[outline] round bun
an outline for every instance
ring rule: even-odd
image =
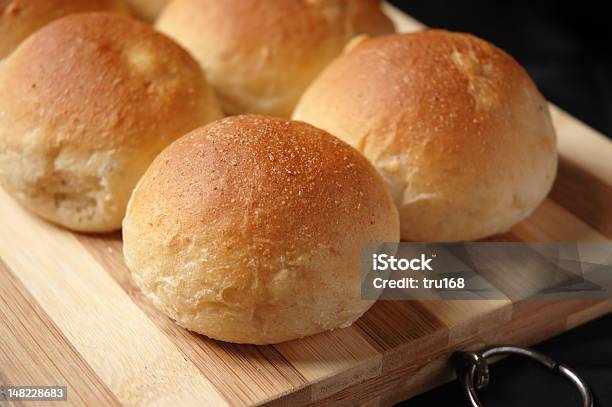
[[[248,115],[227,118],[194,131],[172,144],[157,157],[134,191],[123,225],[124,255],[136,283],[153,303],[182,326],[215,339],[240,343],[265,344],[281,342],[349,325],[363,314],[373,303],[361,299],[361,245],[366,242],[398,242],[399,222],[397,211],[380,176],[367,160],[351,147],[325,132],[303,123],[265,116]]]
[[[221,117],[220,109],[197,62],[185,51],[173,42],[144,24],[116,14],[94,14],[74,14],[56,21],[30,36],[0,67],[0,184],[22,204],[48,220],[78,231],[101,232],[119,229],[132,188],[156,155],[171,142],[195,128]]]
[[[107,11],[123,13],[127,12],[122,0],[0,0],[0,60],[8,56],[24,39],[37,30],[52,21],[73,13],[100,11]]]
[[[375,166],[386,180],[400,213],[402,239],[413,241],[453,241],[474,240],[506,231],[530,214],[547,195],[555,178],[557,163],[556,138],[547,104],[526,72],[514,59],[489,43],[470,35],[437,30],[428,30],[416,33],[391,35],[354,44],[322,73],[304,94],[294,114],[295,119],[306,121],[339,137],[362,152]]]
[[[393,32],[393,24],[381,11],[379,1],[369,0],[173,0],[163,12],[157,22],[157,28],[176,40],[191,52],[205,69],[219,97],[222,107],[227,114],[260,113],[286,117],[290,115],[301,94],[309,84],[331,60],[340,54],[345,44],[358,34],[365,33],[375,35]]]
[[[153,22],[157,17],[170,0],[125,0],[129,8],[131,13],[135,16],[141,19],[149,22]]]

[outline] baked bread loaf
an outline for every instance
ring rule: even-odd
[[[218,96],[223,109],[227,114],[258,113],[289,117],[300,96],[308,85],[332,59],[340,54],[345,44],[358,34],[363,33],[375,35],[393,32],[393,23],[380,11],[380,1],[373,0],[174,0],[166,7],[156,23],[158,29],[176,40],[191,52],[204,68]]]
[[[143,23],[115,14],[93,14],[73,14],[54,22],[29,37],[0,66],[0,184],[23,205],[48,220],[78,231],[103,232],[120,228],[131,190],[155,156],[169,143],[197,127],[221,117],[220,109],[197,62],[179,46]]]
[[[304,94],[294,114],[294,119],[303,120],[328,131],[358,149],[372,162],[386,180],[400,213],[402,239],[413,241],[453,241],[474,240],[506,231],[530,214],[547,195],[555,179],[557,163],[556,137],[546,102],[522,67],[506,53],[490,44],[471,35],[437,30],[428,30],[411,34],[398,34],[354,43],[320,75]]]
[[[136,283],[155,305],[185,328],[223,341],[257,344],[277,343],[349,325],[363,314],[373,303],[361,299],[361,245],[366,242],[398,242],[399,222],[397,211],[379,174],[363,156],[340,140],[307,124],[266,116],[249,115],[226,118],[194,131],[173,143],[158,156],[134,190],[123,225],[124,255]]]
[[[169,0],[125,0],[129,8],[131,13],[136,17],[149,22],[153,22],[157,17],[166,5],[168,4]]]
[[[24,39],[37,30],[52,21],[70,14],[83,12],[104,11],[127,13],[123,0],[0,0],[0,60],[9,55]]]

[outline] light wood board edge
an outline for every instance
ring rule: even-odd
[[[116,284],[101,265],[93,259],[70,232],[51,225],[28,213],[0,189],[0,213],[7,214],[0,223],[0,256],[16,276],[98,376],[122,403],[129,405],[154,405],[158,403],[179,405],[200,403],[217,406],[227,405],[226,401],[201,373],[129,298],[120,286]]]

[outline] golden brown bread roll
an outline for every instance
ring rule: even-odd
[[[118,14],[74,14],[53,22],[30,37],[0,65],[0,184],[22,204],[46,219],[72,229],[82,231],[110,231],[120,227],[131,190],[152,160],[170,142],[197,127],[220,117],[221,112],[198,64],[179,46],[146,25]]]
[[[83,12],[104,11],[127,13],[123,0],[0,0],[0,60],[7,56],[28,36],[40,28],[52,21],[70,14]]]
[[[157,17],[166,5],[168,4],[169,0],[125,0],[132,14],[137,17],[141,19],[146,21],[153,22]]]
[[[397,34],[351,44],[351,49],[332,63],[305,92],[294,114],[294,119],[303,120],[328,131],[354,146],[370,160],[385,178],[400,212],[402,240],[418,241],[449,241],[472,240],[506,231],[530,214],[546,196],[555,178],[557,162],[556,138],[546,102],[522,67],[506,53],[486,42],[470,35],[433,30],[409,34]]]
[[[288,117],[304,89],[328,63],[340,53],[347,42],[356,35],[362,33],[376,35],[393,32],[392,22],[380,11],[380,1],[373,0],[174,0],[166,8],[157,21],[157,28],[176,40],[191,52],[205,69],[211,83],[215,87],[223,109],[228,115],[252,112]]]
[[[194,131],[173,143],[158,156],[134,190],[123,225],[124,255],[137,285],[156,306],[184,327],[216,339],[241,343],[264,344],[281,342],[349,325],[363,314],[373,302],[361,300],[361,245],[366,242],[398,242],[399,222],[397,211],[380,176],[367,160],[351,147],[325,132],[304,123],[264,116],[249,115],[226,118]]]

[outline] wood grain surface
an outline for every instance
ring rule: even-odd
[[[612,311],[611,301],[447,301],[379,302],[352,327],[274,346],[235,345],[214,341],[182,329],[152,307],[132,283],[122,257],[120,235],[80,235],[53,226],[24,211],[0,189],[0,385],[67,385],[69,405],[289,405],[388,405],[424,391],[453,378],[447,357],[455,350],[478,348],[491,343],[533,344]],[[552,105],[555,125],[558,131],[561,159],[558,177],[550,197],[531,216],[508,233],[488,240],[507,241],[588,241],[612,239],[612,144],[594,131]],[[413,31],[422,25],[387,5],[384,6],[401,31]]]

